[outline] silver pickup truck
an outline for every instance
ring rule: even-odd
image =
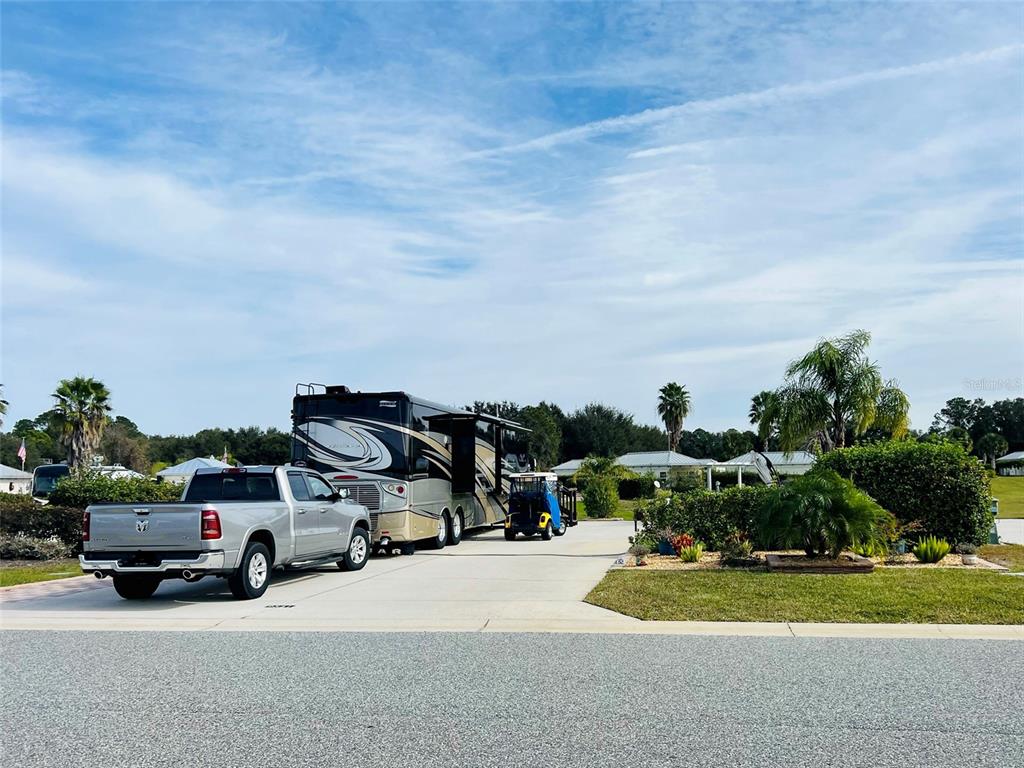
[[[344,570],[358,570],[364,566],[370,550],[370,523],[366,508],[341,497],[319,473],[301,467],[254,466],[198,470],[186,485],[180,502],[121,504],[94,504],[84,513],[82,569],[101,578],[111,575],[116,592],[125,599],[144,599],[152,596],[163,579],[180,578],[190,582],[212,575],[226,578],[233,595],[240,600],[258,598],[266,591],[273,567],[296,568],[335,562]]]

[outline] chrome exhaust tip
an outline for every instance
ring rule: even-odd
[[[187,581],[193,579],[193,574],[190,570],[186,569],[182,571],[182,578]]]
[[[96,571],[92,573],[94,575],[96,579],[101,580],[105,578],[106,574],[100,571]]]

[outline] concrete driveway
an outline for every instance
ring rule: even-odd
[[[633,524],[622,521],[583,521],[561,538],[505,541],[501,530],[486,530],[466,538],[460,545],[435,552],[419,551],[413,556],[374,557],[359,573],[344,573],[331,566],[309,571],[278,573],[264,597],[254,601],[233,601],[223,580],[210,577],[192,585],[179,580],[165,582],[149,601],[129,602],[116,596],[110,581],[84,577],[17,588],[0,592],[0,626],[6,629],[237,630],[359,630],[462,631],[514,629],[572,629],[582,626],[635,624],[639,621],[586,604],[581,601],[627,547]]]

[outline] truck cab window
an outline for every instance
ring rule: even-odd
[[[307,501],[311,500],[311,495],[303,477],[302,473],[294,472],[288,472],[288,481],[293,497],[298,501]]]
[[[333,498],[334,492],[332,488],[324,481],[317,476],[307,475],[307,479],[315,499],[321,501],[328,501]]]

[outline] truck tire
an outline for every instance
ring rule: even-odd
[[[447,513],[442,513],[439,519],[437,529],[435,536],[427,541],[427,549],[439,550],[444,548],[448,539],[448,532],[450,525],[449,519]]]
[[[369,536],[363,528],[354,528],[349,546],[341,560],[337,561],[338,569],[345,571],[357,571],[364,567],[368,559],[370,548]]]
[[[541,535],[542,540],[546,541],[551,540],[553,533],[553,527],[550,520],[546,524],[544,529],[542,530]]]
[[[116,575],[112,576],[114,589],[120,597],[130,600],[148,599],[154,594],[159,585],[161,580],[158,576],[140,575]]]
[[[463,533],[463,520],[461,512],[456,512],[451,519],[448,534],[448,543],[452,546],[456,546],[461,542]]]
[[[230,590],[235,598],[243,600],[259,598],[265,593],[269,585],[271,569],[269,550],[265,545],[259,542],[250,542],[244,552],[240,565],[227,579]]]

